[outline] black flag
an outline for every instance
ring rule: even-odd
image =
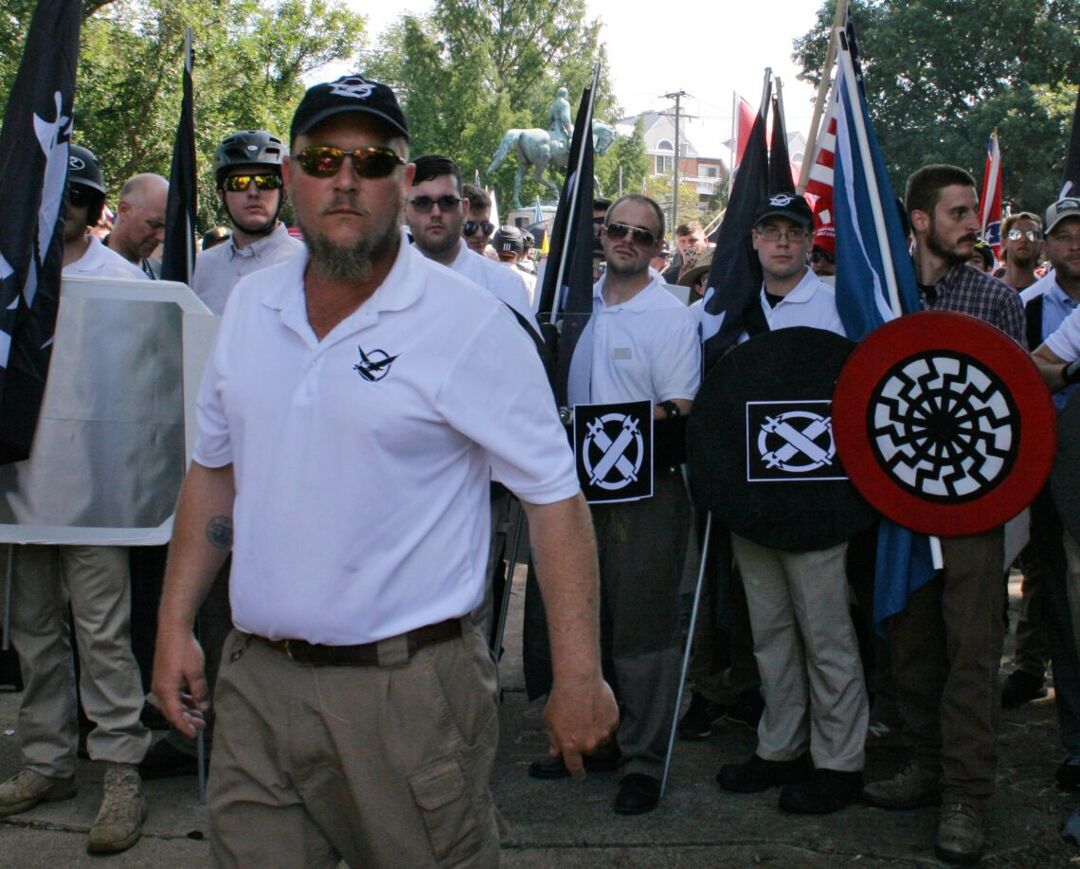
[[[735,343],[744,328],[744,312],[748,304],[757,297],[763,279],[759,261],[752,247],[750,234],[754,212],[768,194],[768,158],[766,148],[766,117],[770,103],[771,73],[767,71],[762,101],[737,173],[735,177],[729,202],[720,230],[709,273],[701,320],[705,372],[709,370],[728,347]]]
[[[63,246],[63,211],[82,11],[82,3],[75,0],[40,0],[34,12],[16,79],[8,100],[0,141],[0,226],[4,226],[0,238],[0,464],[28,458],[44,392],[59,301]]]
[[[1076,106],[1072,123],[1070,139],[1066,156],[1063,184],[1058,199],[1068,196],[1075,196],[1080,195],[1080,87],[1078,87]]]
[[[779,89],[779,78],[777,84],[777,93],[772,96],[772,119],[771,140],[769,148],[768,192],[770,196],[783,193],[795,195],[796,191],[791,169],[782,99]]]
[[[185,39],[182,105],[174,142],[167,206],[161,279],[182,282],[191,285],[195,261],[195,235],[197,204],[192,74],[193,59],[192,44],[192,30],[188,27]]]
[[[570,362],[579,337],[592,311],[592,271],[593,239],[592,206],[594,181],[592,127],[593,104],[597,74],[594,73],[593,85],[585,89],[577,113],[568,161],[568,172],[553,225],[551,243],[539,310],[542,323],[550,322],[552,309],[561,323],[557,354],[556,398],[559,406],[567,405],[567,387]]]

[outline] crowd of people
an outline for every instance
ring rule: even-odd
[[[544,716],[551,748],[527,773],[540,780],[619,770],[613,811],[634,816],[657,808],[669,732],[701,740],[725,715],[757,729],[755,753],[715,773],[721,791],[739,795],[777,788],[781,811],[825,815],[861,801],[893,811],[940,804],[935,853],[949,862],[976,862],[984,849],[984,808],[994,792],[998,709],[1043,696],[1051,662],[1065,755],[1058,785],[1080,791],[1080,677],[1071,589],[1080,581],[1080,545],[1065,531],[1047,486],[1032,505],[1015,670],[1000,684],[1007,570],[1002,529],[942,540],[944,566],[877,635],[866,602],[872,598],[872,535],[810,552],[788,552],[731,534],[725,569],[705,584],[705,607],[722,598],[727,623],[704,617],[695,636],[688,709],[675,709],[683,644],[683,579],[697,521],[677,455],[657,454],[650,498],[587,506],[551,386],[552,358],[536,313],[538,283],[527,231],[490,223],[492,203],[448,155],[409,155],[409,126],[390,87],[355,75],[308,89],[285,140],[265,131],[237,131],[215,153],[217,196],[230,225],[204,237],[191,289],[222,322],[200,389],[198,438],[179,499],[159,615],[152,694],[172,730],[152,743],[132,641],[129,553],[118,546],[16,546],[10,633],[23,670],[19,731],[23,768],[0,787],[0,817],[75,795],[79,702],[91,723],[84,750],[105,765],[104,794],[87,846],[94,853],[120,852],[137,842],[146,813],[142,778],[193,773],[200,730],[210,752],[211,849],[216,865],[497,865],[500,829],[489,786],[497,737],[497,675],[491,652],[494,574],[517,501],[527,518],[531,560],[543,596],[553,677]],[[975,180],[957,166],[928,165],[908,178],[903,204],[923,307],[974,315],[1030,351],[1061,411],[1080,377],[1080,200],[1070,197],[1004,220],[1000,264],[980,237]],[[703,378],[699,317],[714,252],[700,222],[677,225],[669,250],[663,209],[645,195],[595,201],[593,309],[568,366],[568,406],[650,401],[657,426],[688,417]],[[836,239],[800,195],[778,195],[761,202],[748,233],[764,278],[746,310],[740,342],[797,325],[846,335],[835,301]],[[107,190],[99,160],[87,147],[71,146],[64,223],[64,275],[156,280],[169,182],[157,175],[138,174],[122,185],[110,233],[99,239]],[[911,762],[892,780],[863,781],[867,740],[896,730],[909,742]],[[297,226],[280,221],[287,197]],[[75,691],[71,627],[80,669]]]

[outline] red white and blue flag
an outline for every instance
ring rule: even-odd
[[[999,258],[1001,242],[1002,200],[1002,162],[997,130],[995,129],[988,140],[981,196],[979,206],[981,236],[992,248],[995,258]]]

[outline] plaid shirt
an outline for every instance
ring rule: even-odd
[[[965,264],[961,263],[950,268],[942,278],[930,289],[919,284],[919,294],[926,310],[950,311],[971,315],[999,328],[1027,350],[1024,307],[1017,292],[1002,281]]]

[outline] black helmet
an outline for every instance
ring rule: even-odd
[[[279,172],[287,151],[285,144],[278,138],[266,131],[258,130],[250,130],[234,133],[221,142],[214,155],[214,166],[216,185],[221,188],[225,174],[231,167],[245,165],[257,165],[273,167]]]
[[[522,254],[524,250],[524,244],[521,231],[517,227],[511,226],[502,226],[495,234],[492,240],[492,245],[497,253],[512,252],[518,255]]]
[[[70,144],[69,150],[67,179],[69,183],[75,183],[95,190],[104,196],[105,192],[102,172],[97,158],[88,148]]]

